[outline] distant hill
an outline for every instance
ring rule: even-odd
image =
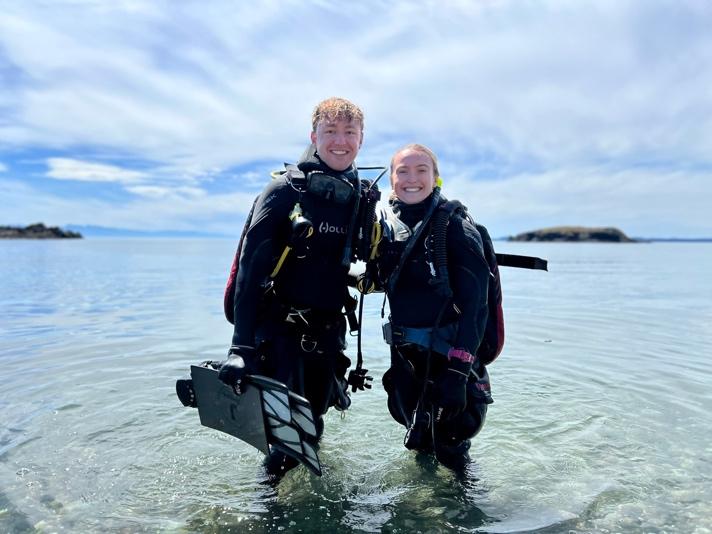
[[[41,239],[82,238],[81,233],[69,230],[63,230],[58,227],[48,227],[41,223],[37,223],[24,227],[0,226],[0,238],[9,239]]]
[[[629,243],[637,241],[628,237],[625,233],[618,229],[613,227],[589,227],[567,226],[560,226],[541,229],[518,234],[509,238],[509,241],[522,241],[529,242],[533,241],[562,242],[610,242]]]

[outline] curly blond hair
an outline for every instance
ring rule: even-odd
[[[362,132],[364,125],[364,115],[361,109],[350,101],[343,98],[335,97],[331,97],[320,102],[315,108],[312,115],[312,127],[314,132],[316,132],[317,124],[322,120],[343,120],[347,122],[356,121],[360,123]]]

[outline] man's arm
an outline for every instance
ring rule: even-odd
[[[282,251],[276,249],[285,244],[288,237],[285,233],[288,227],[288,215],[295,201],[295,193],[282,177],[274,180],[264,189],[255,206],[252,221],[244,240],[235,287],[234,310],[235,325],[233,333],[232,345],[255,346],[256,319],[258,307],[264,296],[264,283],[274,268],[274,257]]]

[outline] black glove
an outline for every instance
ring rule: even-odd
[[[358,390],[364,391],[366,389],[371,389],[372,385],[369,383],[373,380],[372,376],[367,375],[368,369],[357,368],[349,372],[347,382],[352,388],[352,392],[356,392]]]
[[[436,420],[446,420],[454,418],[464,411],[467,401],[466,386],[472,363],[455,360],[451,360],[448,364],[448,366],[433,383],[433,390],[432,401],[436,408]]]
[[[483,365],[477,370],[473,369],[476,379],[474,383],[474,396],[477,401],[486,404],[494,403],[491,394],[491,389],[489,376],[487,370]]]
[[[247,374],[251,373],[254,366],[255,354],[255,348],[242,345],[232,345],[228,353],[228,358],[220,364],[220,368],[218,378],[227,385],[232,386],[234,390],[238,395],[242,393],[242,385]]]

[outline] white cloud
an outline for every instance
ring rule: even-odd
[[[163,199],[188,198],[198,198],[206,196],[206,192],[200,188],[190,187],[180,187],[174,188],[162,186],[131,186],[126,188],[127,191],[136,195],[143,196],[148,198]]]
[[[589,167],[541,173],[525,173],[506,180],[478,181],[471,176],[463,175],[453,177],[444,184],[444,195],[460,200],[467,205],[474,218],[487,226],[494,236],[504,236],[542,227],[566,224],[590,226],[617,226],[629,235],[659,237],[679,235],[706,236],[712,235],[712,220],[708,216],[709,202],[712,197],[712,184],[706,172],[683,172],[676,170],[665,171],[645,169],[609,170],[603,167]]]
[[[473,149],[503,151],[556,161],[599,155],[620,156],[640,152],[663,151],[701,157],[711,152],[712,138],[707,135],[712,97],[701,88],[710,86],[712,73],[698,67],[710,59],[712,37],[705,37],[699,20],[712,19],[710,11],[692,3],[620,4],[540,2],[522,7],[520,2],[453,4],[369,3],[363,7],[291,3],[288,9],[275,2],[260,3],[261,10],[216,2],[209,8],[190,3],[166,12],[153,4],[85,5],[77,18],[74,5],[16,4],[0,21],[7,58],[24,72],[24,81],[12,93],[18,120],[5,132],[12,142],[61,146],[97,142],[119,147],[146,158],[222,166],[281,154],[289,158],[307,138],[309,111],[320,98],[336,93],[354,97],[367,111],[367,141],[378,142],[383,134],[448,139]],[[305,21],[323,28],[306,39],[295,39]],[[648,33],[665,30],[667,43],[657,44]]]
[[[0,162],[0,172],[6,172],[8,169],[6,165]]]
[[[65,158],[49,158],[47,162],[49,170],[46,174],[48,177],[60,180],[71,180],[91,182],[116,182],[124,184],[134,183],[140,181],[146,177],[145,173],[123,169],[115,166],[88,162]]]
[[[256,4],[143,2],[137,1],[71,3],[17,2],[0,9],[0,147],[20,151],[37,148],[66,161],[53,178],[112,181],[126,185],[136,197],[126,208],[139,209],[138,200],[191,199],[200,213],[200,201],[211,201],[263,182],[262,168],[296,159],[308,140],[310,111],[321,98],[341,94],[360,104],[366,112],[366,136],[359,163],[386,164],[396,146],[415,141],[433,146],[449,176],[458,177],[464,191],[483,191],[496,195],[487,204],[509,203],[491,215],[508,231],[548,221],[591,203],[590,218],[599,219],[593,197],[610,195],[594,188],[645,186],[642,191],[608,199],[609,204],[625,203],[641,227],[663,222],[641,202],[668,197],[696,207],[688,212],[659,205],[661,212],[675,212],[678,228],[708,227],[696,210],[701,194],[690,193],[689,183],[709,191],[700,178],[712,165],[712,71],[704,67],[712,62],[712,8],[705,2],[663,0],[656,2],[559,1],[391,2],[368,1],[356,4],[260,1]],[[145,163],[146,171],[127,170],[113,156],[108,164],[78,155],[101,150]],[[303,27],[318,28],[305,38]]]

